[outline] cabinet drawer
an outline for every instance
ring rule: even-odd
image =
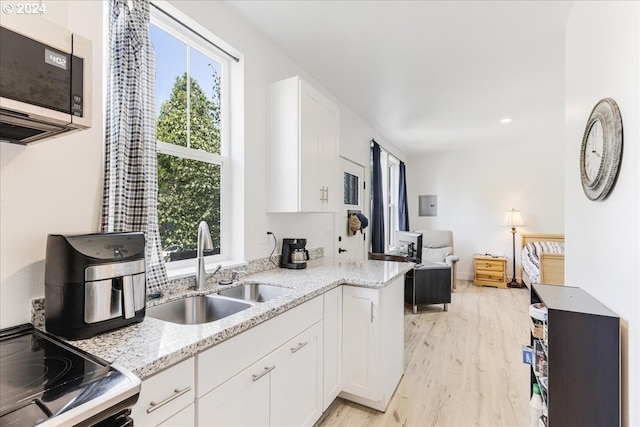
[[[322,319],[323,313],[323,297],[319,296],[250,329],[197,355],[198,367],[197,396],[200,397],[212,390],[272,351]]]
[[[192,404],[182,410],[168,419],[162,422],[158,427],[183,427],[195,425],[195,404]],[[136,422],[135,418],[133,422]]]
[[[500,271],[500,272],[504,271],[504,263],[501,261],[476,260],[476,268],[477,270]]]
[[[193,357],[143,380],[139,399],[132,412],[132,416],[137,426],[156,426],[194,402],[195,390],[195,362]]]
[[[503,274],[497,273],[481,272],[477,272],[476,276],[476,280],[488,282],[497,282],[497,283],[501,282],[505,279],[504,278]]]

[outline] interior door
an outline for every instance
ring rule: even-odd
[[[340,157],[340,181],[342,184],[343,192],[340,209],[335,217],[336,221],[335,229],[337,242],[336,246],[336,258],[365,259],[366,252],[365,247],[366,235],[368,228],[363,231],[357,231],[355,235],[349,232],[348,227],[349,213],[358,212],[365,213],[364,206],[364,167],[344,158]]]

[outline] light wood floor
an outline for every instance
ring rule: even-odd
[[[529,292],[527,288],[517,289],[503,289],[473,286],[472,282],[459,281],[447,313],[442,310],[443,305],[419,306],[418,315],[414,315],[405,307],[405,372],[385,414],[339,398],[329,408],[315,426],[529,426],[529,368],[521,361],[521,345],[529,342],[528,313]]]

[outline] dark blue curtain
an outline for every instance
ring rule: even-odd
[[[371,164],[372,176],[372,189],[371,212],[371,231],[372,253],[385,253],[385,247],[384,214],[384,206],[382,180],[381,157],[381,150],[379,144],[372,140],[371,154],[372,166]]]
[[[407,196],[406,187],[406,178],[405,163],[400,161],[399,174],[399,231],[409,231],[409,217]]]

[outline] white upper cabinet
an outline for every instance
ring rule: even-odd
[[[339,205],[339,199],[342,193],[339,184],[339,111],[336,105],[306,82],[296,76],[269,85],[267,89],[267,148],[266,165],[268,192],[266,205],[268,212],[337,212]]]

